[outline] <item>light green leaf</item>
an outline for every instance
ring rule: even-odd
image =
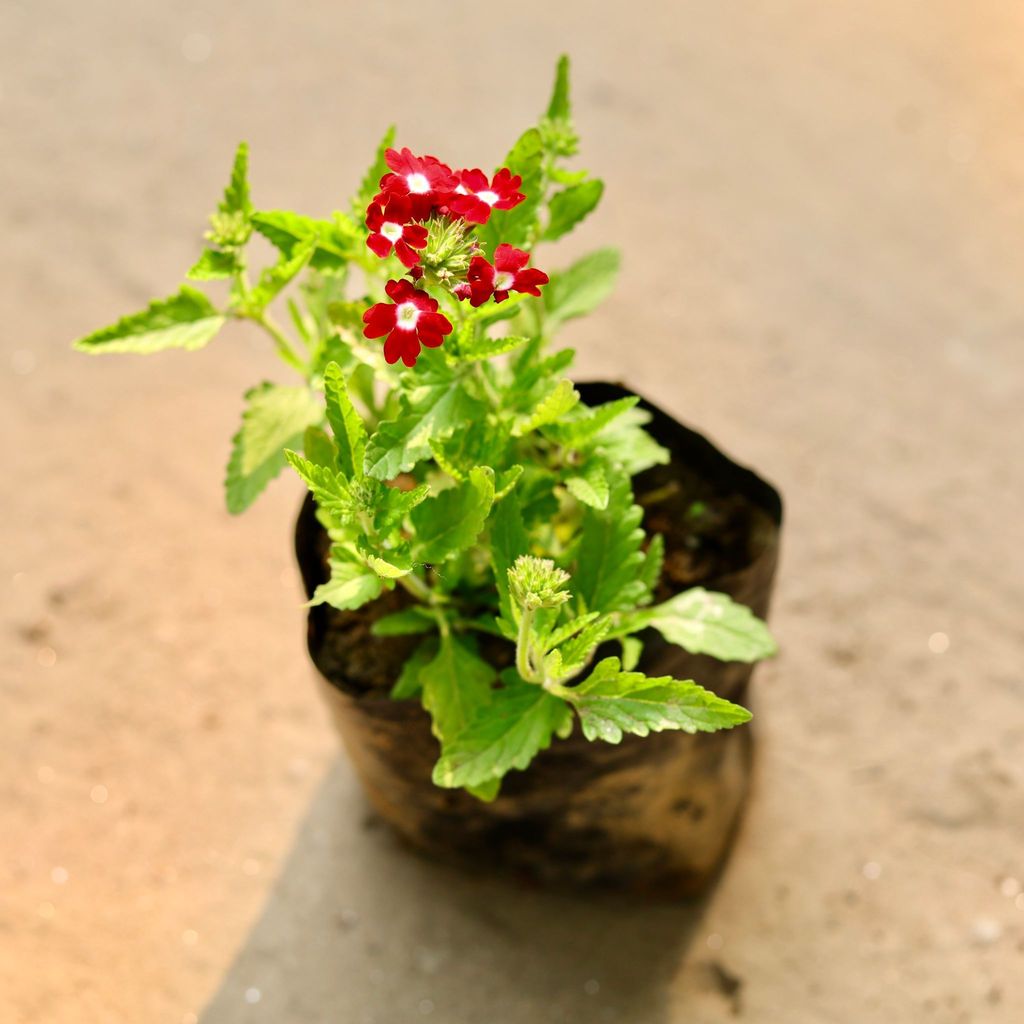
[[[246,142],[240,142],[236,150],[230,180],[225,190],[223,198],[219,205],[220,212],[226,214],[240,213],[247,217],[252,213],[252,208],[248,178],[248,146]]]
[[[589,442],[618,418],[623,416],[636,406],[640,400],[637,396],[628,396],[590,408],[581,405],[576,408],[575,415],[545,428],[545,434],[567,447],[579,447]]]
[[[307,427],[304,435],[303,446],[303,451],[307,460],[314,464],[327,469],[334,470],[337,466],[337,447],[333,441],[319,425]]]
[[[313,606],[326,603],[340,610],[348,610],[358,608],[379,596],[383,587],[380,577],[364,565],[353,559],[350,553],[335,547],[330,560],[331,579],[317,588],[308,606]]]
[[[601,429],[594,439],[596,445],[609,461],[616,464],[630,477],[652,466],[667,464],[671,461],[671,453],[652,438],[643,427],[651,418],[647,410],[631,409],[621,414],[612,422]]]
[[[349,522],[357,516],[359,509],[358,504],[349,489],[343,474],[336,468],[334,463],[326,465],[304,458],[290,449],[285,449],[284,454],[285,459],[295,470],[307,485],[320,509],[327,513],[339,523]]]
[[[529,128],[516,142],[503,164],[514,174],[522,176],[520,190],[527,198],[511,210],[492,210],[488,223],[478,228],[478,239],[488,258],[492,258],[497,245],[503,242],[519,247],[527,242],[538,215],[539,206],[542,196],[542,170],[545,147],[540,131],[536,128]]]
[[[604,471],[599,463],[589,463],[580,474],[572,476],[566,479],[566,488],[582,503],[596,509],[602,510],[607,508],[609,500],[609,488]]]
[[[365,425],[350,399],[342,371],[336,362],[330,362],[324,370],[324,383],[327,419],[331,426],[338,448],[339,466],[349,479],[361,479],[364,474],[364,462],[367,437]]]
[[[552,120],[569,120],[571,116],[570,95],[570,61],[568,55],[562,54],[558,61],[552,95],[545,115]]]
[[[750,720],[750,712],[715,695],[691,681],[680,681],[669,677],[649,678],[640,673],[621,671],[618,658],[606,658],[598,664],[589,678],[577,687],[559,689],[559,693],[575,706],[580,716],[584,734],[588,740],[600,739],[612,743],[620,743],[624,732],[646,737],[651,732],[674,730],[711,732],[734,727]]]
[[[398,700],[409,699],[418,695],[422,691],[421,672],[437,655],[438,647],[437,638],[432,636],[425,639],[416,649],[404,663],[399,676],[392,688],[390,694],[391,699]]]
[[[518,419],[512,430],[513,436],[519,437],[546,425],[557,421],[576,405],[580,396],[569,379],[563,378],[557,382],[539,403],[531,413]]]
[[[604,510],[585,508],[573,575],[574,589],[588,611],[612,612],[633,609],[647,592],[641,576],[644,556],[640,548],[646,536],[640,526],[643,515],[642,509],[633,503],[629,479],[619,472],[611,476],[608,505]]]
[[[444,743],[442,755],[433,772],[433,782],[447,788],[478,786],[499,779],[512,769],[524,770],[540,751],[549,747],[554,734],[565,727],[566,718],[571,721],[571,712],[565,701],[551,695],[541,687],[518,681],[493,692],[492,701],[476,713],[465,728]]]
[[[430,632],[437,629],[437,621],[433,614],[425,608],[418,606],[411,606],[378,619],[371,626],[372,636],[383,637],[412,635]]]
[[[724,661],[752,662],[774,655],[777,651],[777,646],[766,625],[745,606],[734,601],[727,595],[696,587],[679,594],[663,604],[641,611],[630,617],[630,632],[649,625],[659,631],[665,639],[694,654],[706,654]],[[640,626],[631,625],[635,620]]]
[[[549,203],[549,221],[543,235],[544,239],[550,241],[557,240],[569,232],[596,208],[603,194],[604,184],[600,179],[591,179],[564,189],[553,196]]]
[[[309,264],[317,244],[317,236],[312,236],[299,242],[291,251],[289,255],[282,254],[278,262],[262,272],[256,285],[246,294],[242,303],[246,310],[258,311],[263,309]]]
[[[252,227],[279,249],[286,261],[293,258],[298,247],[312,239],[316,240],[308,263],[312,268],[322,270],[335,270],[345,267],[353,255],[353,250],[357,243],[358,228],[340,214],[336,214],[334,220],[315,219],[288,211],[260,211],[252,215]]]
[[[233,515],[244,511],[286,464],[284,449],[302,445],[306,428],[319,422],[323,414],[318,400],[308,389],[301,387],[286,387],[264,382],[246,393],[241,427],[234,437],[225,480],[227,507]]]
[[[393,147],[396,135],[396,125],[390,125],[377,148],[374,161],[366,173],[352,202],[352,213],[354,218],[361,222],[366,215],[367,208],[379,190],[381,178],[389,171],[385,158],[386,150]]]
[[[193,280],[209,280],[231,278],[240,268],[239,260],[234,251],[229,250],[223,251],[207,248],[202,253],[199,259],[188,271],[186,276]]]
[[[490,702],[492,695],[491,684],[496,676],[495,668],[477,655],[469,640],[449,634],[441,637],[437,654],[419,673],[423,689],[423,705],[431,716],[434,735],[444,743],[463,731],[479,709]]]
[[[660,580],[664,562],[664,537],[660,534],[655,534],[651,539],[646,552],[640,575],[649,599],[654,592]]]
[[[417,506],[410,514],[414,537],[414,553],[416,560],[429,564],[437,564],[461,552],[474,543],[482,530],[494,500],[494,473],[489,467],[477,467],[470,471],[466,481],[446,490]]]
[[[498,590],[502,618],[509,623],[513,623],[508,584],[508,571],[519,557],[529,552],[529,541],[517,496],[514,492],[502,500],[491,522],[489,545],[495,580]]]
[[[178,293],[168,298],[152,302],[144,311],[124,317],[111,326],[97,331],[75,342],[75,349],[93,354],[129,352],[147,354],[170,348],[196,350],[207,344],[218,332],[226,320],[202,293],[188,286],[183,286]]]
[[[462,345],[459,352],[459,358],[464,361],[477,361],[487,359],[513,351],[526,344],[529,338],[521,336],[511,336],[492,338],[481,336],[473,342]]]
[[[399,527],[409,512],[429,496],[430,488],[429,484],[423,484],[408,490],[403,490],[397,487],[382,485],[377,493],[377,506],[375,512],[374,525],[377,532],[383,535]]]
[[[620,264],[620,257],[617,249],[605,248],[594,252],[582,258],[564,272],[553,275],[543,294],[547,312],[547,330],[552,331],[561,323],[588,314],[605,300],[614,288]]]

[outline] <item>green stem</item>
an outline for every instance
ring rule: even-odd
[[[532,663],[530,639],[534,616],[534,609],[524,607],[521,612],[516,649],[516,669],[521,678],[526,682],[539,683],[544,682],[538,675]]]
[[[258,314],[249,315],[251,319],[265,329],[274,341],[279,354],[286,363],[294,368],[304,376],[308,376],[309,368],[304,361],[294,350],[284,333],[265,310],[261,310]]]
[[[397,582],[411,595],[421,602],[431,607],[436,605],[435,597],[430,587],[421,579],[412,572],[404,576],[398,577]]]

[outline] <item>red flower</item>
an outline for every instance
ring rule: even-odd
[[[394,365],[400,358],[407,367],[415,365],[422,345],[433,348],[442,345],[445,336],[453,330],[452,324],[444,315],[437,312],[438,303],[423,291],[417,290],[411,282],[405,279],[388,281],[385,290],[392,303],[377,303],[364,313],[364,336],[372,339],[388,335],[384,344],[384,355],[387,362]]]
[[[497,246],[493,265],[482,257],[475,257],[471,260],[467,275],[471,305],[477,307],[485,303],[493,295],[495,302],[503,302],[511,291],[540,296],[540,286],[548,283],[549,279],[547,274],[535,268],[527,268],[529,254],[506,243]],[[461,295],[457,288],[456,293],[460,299],[466,297],[464,288]]]
[[[409,269],[418,263],[419,257],[414,250],[424,248],[427,244],[428,232],[423,225],[409,223],[412,215],[412,202],[408,196],[393,195],[386,198],[383,205],[377,200],[373,201],[367,211],[366,224],[371,233],[367,240],[368,247],[381,258],[388,257],[393,247],[397,257]]]
[[[508,168],[502,168],[494,176],[493,180],[489,183],[486,175],[479,169],[464,170],[455,173],[457,184],[452,195],[448,197],[448,204],[451,210],[471,223],[484,224],[488,220],[492,209],[509,210],[526,198],[518,189],[522,182],[521,176],[512,175]]]
[[[455,189],[457,182],[450,168],[431,155],[416,157],[407,147],[400,150],[388,149],[385,154],[386,162],[392,173],[384,175],[381,180],[382,196],[377,196],[378,200],[389,195],[410,196],[413,216],[419,219],[429,216],[433,206],[443,201],[449,192]]]

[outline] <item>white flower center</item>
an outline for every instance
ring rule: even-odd
[[[381,225],[380,232],[386,239],[393,243],[397,242],[402,238],[404,229],[402,224],[386,221]]]
[[[461,195],[469,195],[467,188],[463,184],[459,184],[455,189],[455,193]]]
[[[419,317],[420,311],[413,302],[406,302],[401,304],[397,307],[396,318],[396,326],[403,330],[414,330]]]
[[[406,175],[406,179],[408,189],[411,194],[421,195],[431,192],[431,187],[428,178],[422,173],[417,172]]]
[[[508,291],[513,287],[514,281],[514,275],[509,272],[502,272],[500,271],[495,274],[494,283],[494,291]]]
[[[490,190],[484,190],[477,193],[476,194],[478,198],[489,206],[493,207],[494,205],[500,198],[498,194]]]

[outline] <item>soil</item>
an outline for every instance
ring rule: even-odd
[[[497,23],[494,10],[455,0],[383,61],[378,42],[408,39],[409,4],[253,1],[240,5],[6,0],[0,7],[0,185],[5,219],[0,245],[0,521],[0,699],[0,1020],[17,1024],[407,1023],[500,1024],[1015,1024],[1024,1019],[1024,635],[1024,461],[1017,457],[1024,405],[1024,177],[1022,7],[1018,0],[696,3],[604,4],[522,0]],[[494,164],[539,110],[556,53],[573,50],[582,163],[606,180],[605,201],[572,238],[537,252],[549,272],[596,246],[617,244],[624,254],[620,286],[595,316],[565,325],[580,379],[621,379],[767,475],[787,496],[785,544],[772,620],[783,654],[758,670],[752,689],[758,744],[754,793],[730,865],[710,899],[694,907],[652,907],[498,884],[423,864],[374,823],[313,684],[290,536],[301,488],[282,480],[241,520],[225,514],[219,489],[243,390],[265,379],[289,380],[263,339],[234,323],[205,352],[89,360],[68,350],[69,339],[174,290],[195,257],[238,138],[250,141],[256,203],[324,215],[346,200],[387,120],[398,120],[403,144],[470,166]]]

